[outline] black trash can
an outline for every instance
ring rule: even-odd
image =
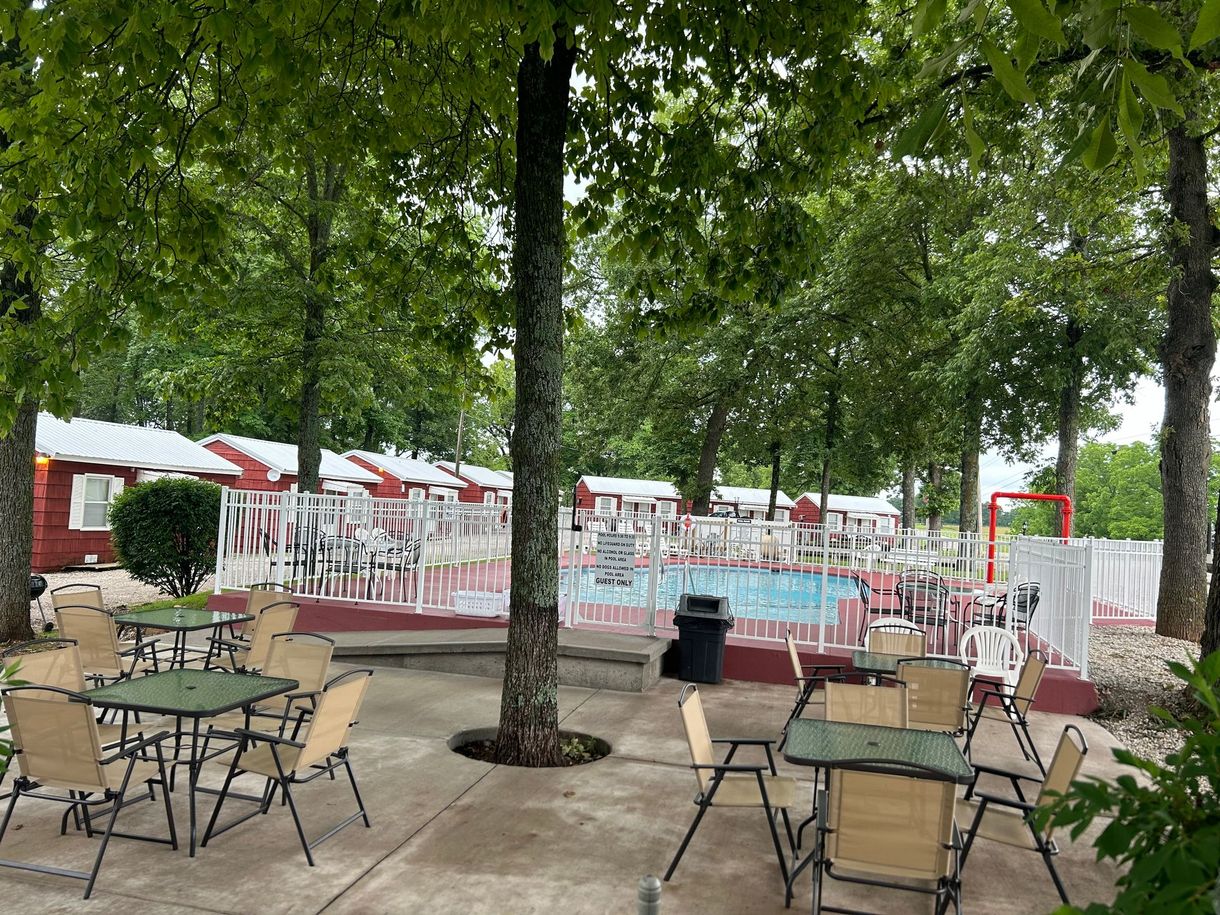
[[[679,631],[679,676],[683,681],[705,683],[719,683],[723,678],[723,658],[727,631],[735,624],[727,597],[704,595],[682,594],[679,599],[679,605],[673,618]]]

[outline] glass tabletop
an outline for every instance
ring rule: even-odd
[[[214,628],[219,626],[251,621],[254,617],[250,614],[172,607],[148,611],[115,615],[113,619],[117,624],[141,627],[151,627],[174,631],[191,631]]]
[[[942,732],[828,721],[821,719],[795,719],[789,723],[783,758],[792,763],[829,768],[851,768],[851,764],[866,761],[894,761],[910,763],[932,769],[960,784],[970,783],[975,774],[951,735]]]
[[[896,674],[899,661],[909,660],[910,656],[867,651],[862,649],[852,652],[852,665],[854,669],[871,673],[888,674]],[[924,657],[919,661],[928,666],[940,668],[955,668],[960,666],[958,663],[941,659]]]
[[[96,706],[186,717],[209,717],[297,689],[298,680],[268,677],[259,675],[190,669],[177,669],[124,680],[83,692]]]

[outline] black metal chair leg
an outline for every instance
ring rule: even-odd
[[[1043,846],[1040,850],[1056,889],[1064,905],[1070,905],[1068,895],[1053,860],[1053,857],[1049,849]]]
[[[344,763],[359,810],[366,828],[371,828],[371,823],[358,788],[349,759],[344,755]]]
[[[287,779],[281,780],[281,788],[291,812],[297,832],[307,859],[309,866],[313,867],[315,864],[310,847],[301,822]]]
[[[670,879],[688,846],[700,822],[710,805],[706,803],[700,803],[699,809],[663,878],[667,883]]]

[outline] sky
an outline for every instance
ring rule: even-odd
[[[1142,378],[1134,389],[1132,403],[1119,403],[1114,406],[1114,412],[1121,417],[1121,425],[1112,432],[1096,436],[1095,440],[1119,444],[1151,439],[1162,418],[1165,391],[1155,378]],[[997,453],[986,453],[980,457],[980,492],[983,500],[987,500],[991,493],[998,490],[1019,490],[1024,487],[1026,475],[1037,467],[1054,462],[1057,445],[1051,440],[1044,447],[1040,464],[1010,463]],[[1220,405],[1212,404],[1211,419],[1213,437],[1220,434]]]

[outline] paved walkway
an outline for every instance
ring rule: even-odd
[[[113,841],[92,899],[82,903],[78,881],[0,870],[0,896],[8,913],[257,912],[633,913],[635,888],[640,875],[663,872],[694,812],[694,783],[676,706],[679,683],[667,679],[644,695],[561,687],[563,727],[601,735],[614,745],[613,756],[595,764],[563,770],[523,770],[489,765],[452,754],[445,741],[456,730],[495,723],[500,685],[495,680],[419,671],[378,670],[350,746],[374,828],[353,825],[316,849],[317,868],[307,868],[286,810],[280,807],[220,837],[191,861],[184,852],[120,839]],[[782,890],[763,816],[755,811],[710,811],[672,882],[664,887],[663,913],[783,913]],[[963,877],[966,909],[973,913],[1048,912],[1058,903],[1038,856],[979,842]],[[733,736],[773,736],[790,707],[790,689],[750,683],[703,687],[712,733]],[[72,867],[86,867],[96,840],[57,835],[60,808],[24,800],[0,854]],[[1066,848],[1059,864],[1076,904],[1113,898],[1114,872],[1084,843]],[[297,791],[308,832],[318,835],[352,808],[346,784],[321,779]],[[879,891],[851,896],[834,886],[826,898],[888,912],[932,911],[913,895]],[[1111,776],[1110,736],[1090,722],[1080,722],[1093,746],[1086,771]],[[987,731],[979,760],[1007,762],[1017,750],[1006,727]],[[138,804],[119,818],[130,829],[157,830],[160,805]],[[1036,737],[1048,757],[1066,717],[1036,714]],[[175,797],[180,828],[187,822],[181,787]],[[805,780],[799,804],[808,805],[808,771],[792,770]],[[218,785],[224,772],[218,764],[204,779]],[[807,883],[794,911],[808,908]]]

